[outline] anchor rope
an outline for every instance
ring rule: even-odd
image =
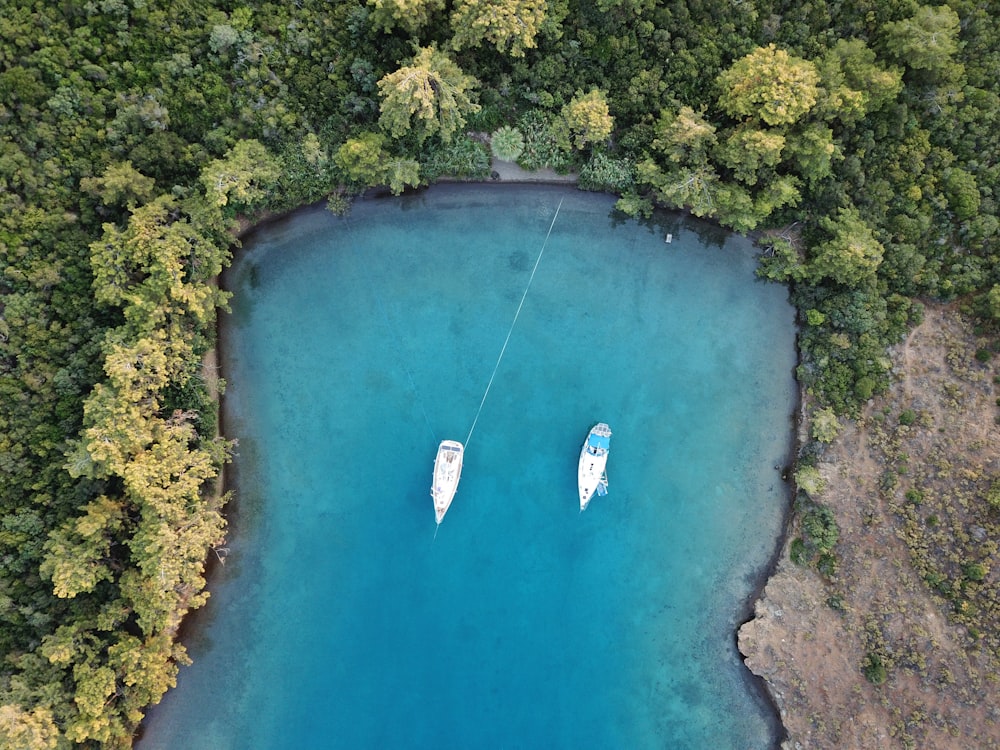
[[[472,436],[505,352],[536,272],[562,205],[562,199],[560,199],[537,258],[523,293],[505,340],[482,398],[474,420],[464,444],[467,449]]]

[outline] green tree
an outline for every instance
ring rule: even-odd
[[[994,284],[987,293],[986,298],[986,305],[988,313],[994,320],[1000,320],[1000,284]]]
[[[123,205],[131,210],[137,205],[149,201],[155,194],[155,180],[142,174],[134,168],[130,160],[109,165],[100,177],[87,177],[80,180],[81,190],[95,196],[106,206]]]
[[[959,167],[955,167],[944,170],[944,187],[949,207],[954,213],[956,218],[962,222],[973,218],[979,213],[981,202],[981,195],[974,175]]]
[[[858,122],[869,112],[878,110],[897,97],[902,88],[902,75],[900,70],[883,68],[878,63],[875,53],[860,39],[838,39],[816,64],[821,78],[822,93],[817,108],[826,120],[837,119],[844,123],[850,124]]]
[[[81,593],[92,591],[101,580],[113,580],[118,563],[111,559],[110,553],[112,544],[116,542],[124,524],[126,508],[122,501],[102,495],[85,506],[83,515],[67,521],[51,535],[46,545],[48,553],[40,568],[40,572],[45,579],[52,581],[55,595],[61,598],[72,598]]]
[[[714,214],[720,223],[742,233],[750,232],[757,227],[762,218],[757,212],[754,200],[748,188],[736,182],[729,181],[720,183],[714,193]]]
[[[814,466],[805,465],[796,469],[795,474],[795,483],[797,488],[805,492],[812,498],[818,497],[825,489],[826,483],[818,468]]]
[[[117,682],[114,670],[106,666],[88,661],[83,661],[74,666],[73,675],[76,685],[74,700],[78,713],[66,728],[66,736],[73,742],[82,743],[92,739],[100,743],[108,743],[116,735],[120,736],[122,732],[116,716],[106,708],[113,702],[117,691]]]
[[[651,158],[639,163],[637,168],[639,184],[651,185],[658,200],[670,207],[685,208],[698,217],[714,217],[718,208],[717,199],[720,181],[717,174],[710,165],[687,167],[679,167],[663,171]]]
[[[339,148],[334,157],[335,162],[351,181],[366,186],[374,186],[388,183],[393,194],[401,194],[406,186],[417,186],[420,182],[420,165],[416,160],[402,157],[393,157],[383,148],[384,138],[381,134],[366,132],[348,140]]]
[[[780,234],[776,229],[764,233],[759,242],[765,250],[759,261],[757,273],[761,277],[781,282],[793,281],[797,282],[805,279],[807,274],[801,255],[791,237]],[[808,321],[811,326],[816,315],[810,315]],[[810,313],[822,315],[819,311],[811,310]]]
[[[780,163],[786,139],[783,134],[774,130],[763,130],[748,126],[744,126],[733,130],[716,151],[721,162],[732,171],[735,178],[746,185],[756,185],[762,169],[775,167]]]
[[[825,505],[812,504],[801,517],[802,530],[808,544],[821,553],[831,552],[839,539],[839,528],[833,511]]]
[[[401,138],[412,133],[420,143],[432,135],[437,135],[447,143],[464,124],[466,116],[479,111],[479,105],[472,100],[473,90],[478,84],[475,78],[467,75],[444,53],[433,47],[420,48],[409,64],[382,78],[377,84],[382,99],[379,123],[393,138]]]
[[[453,32],[452,45],[457,50],[479,46],[484,41],[491,42],[500,53],[508,52],[512,57],[523,57],[526,49],[533,49],[536,45],[535,38],[546,19],[547,0],[457,0],[451,19]]]
[[[833,409],[829,408],[822,408],[815,411],[812,416],[812,422],[811,433],[813,438],[822,443],[831,443],[837,436],[840,433],[841,425],[837,416]]]
[[[834,142],[832,129],[821,123],[815,123],[796,129],[788,134],[786,140],[785,159],[796,172],[801,175],[811,187],[832,175],[834,159],[842,158]]]
[[[935,6],[923,5],[918,7],[913,16],[907,19],[887,23],[883,29],[889,51],[901,62],[911,68],[935,71],[947,70],[958,48],[961,20],[957,13],[947,5]]]
[[[586,94],[578,91],[571,101],[562,108],[561,115],[554,124],[554,133],[561,147],[568,150],[573,147],[583,149],[589,144],[601,142],[609,137],[614,127],[614,120],[610,113],[605,91],[595,88]]]
[[[257,140],[241,140],[226,153],[225,157],[210,162],[201,173],[201,181],[205,188],[209,201],[214,205],[221,207],[229,205],[238,209],[251,210],[262,205],[281,174],[280,162]]]
[[[719,104],[730,116],[760,119],[772,126],[792,124],[803,117],[816,104],[819,94],[819,76],[814,63],[793,56],[772,44],[766,47],[761,47],[737,61],[718,77]]]
[[[226,295],[205,282],[220,272],[229,253],[219,248],[210,223],[204,233],[202,221],[212,221],[213,206],[204,206],[195,199],[182,204],[166,194],[135,210],[124,230],[112,224],[105,224],[103,238],[91,244],[91,263],[94,275],[94,295],[98,302],[110,305],[127,305],[126,316],[137,329],[148,332],[168,321],[181,325],[183,315],[189,314],[204,322],[214,321],[215,306],[225,301]],[[258,189],[248,183],[239,190],[245,196]],[[181,337],[176,335],[172,340],[179,342]]]
[[[389,157],[386,163],[386,178],[391,192],[395,195],[399,195],[408,187],[417,187],[420,183],[420,163],[415,159],[400,157]]]
[[[666,110],[662,111],[656,125],[652,146],[654,150],[666,156],[669,161],[675,164],[707,164],[710,151],[717,143],[716,128],[705,119],[704,115],[696,112],[688,106],[682,106],[677,113]]]
[[[832,237],[820,243],[813,249],[809,272],[813,279],[829,278],[841,284],[853,285],[873,277],[883,259],[884,249],[875,237],[870,226],[865,222],[856,208],[841,208],[836,217],[823,217],[818,225]]]
[[[26,710],[17,705],[0,705],[0,747],[22,750],[55,750],[58,746],[59,732],[50,709],[43,707]]]
[[[334,156],[335,163],[344,173],[350,181],[367,186],[381,185],[385,177],[385,163],[387,155],[384,149],[384,137],[378,133],[364,132],[357,136],[349,139],[338,149]]]
[[[656,199],[668,206],[688,209],[698,217],[711,217],[716,215],[721,181],[710,159],[710,153],[717,143],[716,128],[699,113],[684,105],[676,112],[663,109],[656,124],[651,145],[655,155],[665,157],[667,162],[661,166],[653,157],[646,158],[637,165],[636,174],[637,183],[651,188]],[[735,212],[737,204],[750,202],[739,200],[746,192],[737,190],[729,194],[729,205]],[[641,202],[626,201],[622,206],[633,204],[640,210],[645,210]]]
[[[139,510],[139,521],[128,543],[134,566],[125,571],[120,579],[122,594],[130,601],[140,628],[146,635],[175,630],[187,608],[199,607],[206,599],[203,574],[206,550],[222,541],[225,522],[218,510],[200,501],[200,490],[205,481],[216,473],[210,454],[205,449],[193,447],[196,433],[184,414],[152,421],[152,440],[131,455],[122,473],[129,498]]]
[[[118,699],[118,708],[130,726],[135,726],[140,722],[147,707],[156,704],[167,690],[175,686],[178,665],[188,665],[190,661],[182,644],[175,642],[172,633],[165,631],[151,636],[139,637],[125,633],[117,634],[117,639],[107,650],[108,665],[116,672],[120,684],[128,686]]]
[[[415,36],[419,31],[429,25],[437,13],[441,12],[445,6],[444,0],[368,0],[368,4],[373,8],[371,16],[371,23],[389,33],[396,28],[400,28]]]
[[[771,179],[755,193],[753,211],[756,221],[753,228],[758,224],[768,218],[771,214],[779,209],[798,205],[802,198],[799,179],[793,175],[781,175]]]

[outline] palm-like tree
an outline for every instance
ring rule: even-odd
[[[495,158],[505,161],[516,161],[524,151],[525,143],[522,133],[516,128],[509,126],[503,126],[493,133],[491,137],[491,150]]]

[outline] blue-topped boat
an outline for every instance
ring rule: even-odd
[[[610,438],[612,433],[607,423],[599,423],[591,429],[582,447],[579,463],[578,474],[578,484],[581,512],[586,509],[590,501],[595,493],[602,496],[607,494],[608,482],[606,471],[606,465],[610,449]]]

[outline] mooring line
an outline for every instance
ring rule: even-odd
[[[471,428],[465,441],[465,448],[467,449],[488,395],[503,357],[527,295],[550,236],[562,204],[562,199],[560,199],[539,253],[524,291],[509,330],[483,396]]]

